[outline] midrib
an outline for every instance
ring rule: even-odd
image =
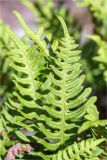
[[[32,84],[33,89],[33,93],[34,97],[36,97],[35,92],[35,86],[33,76],[32,71],[30,67],[30,64],[28,55],[27,54],[23,57],[25,57],[27,63],[26,63],[30,77]]]
[[[65,91],[66,79],[66,63],[63,70],[64,74],[63,79],[62,92],[63,90],[62,95],[62,106],[61,110],[62,108],[62,112],[61,125],[62,123],[61,128],[61,146],[63,150],[64,139],[64,135],[65,121],[65,109],[66,111],[65,106],[65,93],[66,89]]]

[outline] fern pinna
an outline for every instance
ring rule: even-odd
[[[47,41],[41,40],[41,36],[43,36],[43,31],[41,28],[38,33],[31,30],[27,25],[19,13],[15,11],[15,13],[23,27],[26,33],[26,36],[34,42],[33,44],[29,44],[26,40],[17,40],[17,47],[12,49],[10,54],[11,62],[11,66],[14,70],[13,79],[15,86],[12,98],[5,102],[2,108],[2,116],[6,122],[5,127],[9,133],[17,137],[14,141],[15,144],[18,140],[23,143],[28,143],[35,144],[35,140],[37,144],[34,148],[34,152],[31,152],[30,156],[35,156],[41,158],[45,160],[70,160],[81,159],[95,157],[97,156],[91,153],[97,150],[96,146],[105,140],[103,138],[97,140],[91,139],[84,141],[82,136],[78,134],[78,130],[83,122],[85,113],[92,107],[95,107],[94,102],[96,101],[96,97],[89,97],[91,92],[91,88],[84,88],[83,83],[85,78],[82,74],[80,60],[80,52],[77,48],[78,46],[73,39],[69,34],[66,26],[64,20],[60,17],[58,17],[63,27],[64,35],[59,41],[55,41],[49,50],[47,46]],[[82,141],[78,143],[78,137]],[[97,157],[103,151],[98,152]]]

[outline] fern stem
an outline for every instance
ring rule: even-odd
[[[64,146],[64,135],[65,121],[65,112],[66,108],[65,110],[65,105],[66,99],[65,101],[66,97],[65,99],[66,95],[65,97],[66,89],[65,90],[66,82],[66,63],[63,69],[63,74],[64,72],[63,76],[63,80],[62,85],[63,83],[62,88],[62,106],[61,110],[62,108],[62,112],[61,125],[62,123],[61,130],[61,144],[62,150],[64,148],[63,144]]]
[[[29,75],[32,83],[33,91],[34,99],[36,97],[35,92],[36,94],[35,89],[36,91],[35,87],[35,83],[34,82],[32,70],[29,63],[29,59],[26,54],[25,58],[27,63],[27,66],[29,71]]]

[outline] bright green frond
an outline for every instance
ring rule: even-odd
[[[40,132],[42,132],[44,140],[39,139],[38,142],[39,142],[44,146],[44,150],[50,150],[52,151],[58,149],[63,149],[75,135],[74,134],[74,129],[77,135],[77,131],[78,125],[88,109],[92,106],[94,106],[95,100],[96,102],[96,97],[87,98],[90,96],[91,90],[90,88],[84,89],[83,88],[83,84],[85,76],[81,75],[80,64],[79,59],[80,61],[80,51],[78,51],[77,46],[74,41],[72,37],[71,38],[69,34],[66,25],[64,21],[61,17],[57,17],[60,19],[64,32],[64,37],[60,39],[57,47],[55,51],[54,52],[55,56],[51,58],[53,63],[54,64],[50,65],[51,69],[51,75],[49,75],[49,77],[52,83],[48,90],[49,90],[49,92],[45,97],[47,104],[43,105],[43,110],[45,111],[47,115],[43,115],[44,119],[44,123],[38,123]],[[55,145],[56,143],[56,148],[54,147]],[[51,143],[52,141],[53,143],[52,145]],[[51,147],[49,147],[50,145],[51,144]]]

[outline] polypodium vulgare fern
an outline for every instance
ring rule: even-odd
[[[15,80],[13,80],[16,87],[16,91],[13,92],[14,98],[18,100],[14,101],[11,99],[10,98],[8,103],[5,103],[5,107],[11,108],[9,110],[9,112],[13,111],[14,113],[14,115],[9,115],[9,114],[4,107],[3,109],[5,117],[6,118],[12,123],[22,127],[23,125],[26,126],[25,128],[29,130],[29,131],[33,131],[34,130],[30,128],[30,125],[27,125],[23,123],[24,119],[25,121],[27,117],[29,119],[35,118],[37,119],[39,118],[37,114],[36,108],[38,108],[38,105],[36,104],[36,100],[40,98],[39,97],[40,95],[36,92],[40,86],[42,82],[40,83],[39,81],[40,71],[43,70],[44,64],[45,64],[45,60],[42,54],[48,53],[48,50],[46,49],[43,41],[39,40],[40,37],[42,32],[40,31],[37,36],[34,37],[34,41],[35,43],[33,46],[27,43],[20,40],[19,39],[17,43],[19,47],[11,50],[11,54],[10,56],[12,61],[11,62],[11,67],[14,69],[15,73],[13,74],[12,75],[14,79]],[[21,21],[24,25],[26,30],[26,25],[24,21],[21,16]],[[31,38],[33,33],[34,34],[32,30],[31,32]],[[20,17],[20,16],[17,12],[18,17]],[[30,28],[27,33],[29,34]],[[25,111],[23,113],[23,109],[27,111]],[[37,44],[36,45],[36,41],[37,39]],[[15,132],[18,133],[20,132]],[[18,115],[17,113],[18,111]]]
[[[1,114],[1,124],[5,123],[4,127],[9,134],[11,139],[15,143],[19,142],[24,143],[29,143],[32,145],[34,152],[30,155],[35,155],[45,160],[64,160],[87,159],[93,156],[92,149],[96,151],[96,147],[102,142],[104,141],[104,138],[89,140],[86,134],[85,137],[86,141],[81,141],[84,139],[84,135],[79,134],[78,129],[82,124],[84,120],[84,116],[88,113],[89,109],[95,107],[94,102],[96,101],[96,97],[89,97],[91,92],[91,88],[84,88],[83,83],[85,78],[81,71],[80,56],[80,52],[77,48],[78,46],[75,42],[73,38],[69,34],[67,28],[64,21],[61,17],[58,17],[61,23],[65,35],[52,45],[50,49],[47,48],[47,44],[45,40],[41,41],[41,37],[43,34],[43,30],[41,30],[37,33],[31,30],[27,25],[24,20],[18,12],[14,12],[18,18],[22,25],[26,33],[26,36],[34,42],[33,44],[29,44],[29,42],[18,39],[16,39],[13,35],[13,39],[16,40],[17,47],[11,49],[10,52],[11,66],[14,71],[14,74],[12,74],[15,87],[12,98],[10,98],[3,104]],[[92,137],[91,133],[89,137]],[[98,154],[96,157],[100,156]]]
[[[84,75],[80,75],[81,73],[79,60],[80,58],[80,51],[76,49],[77,45],[75,44],[73,39],[69,34],[65,25],[63,19],[59,18],[62,24],[64,31],[64,37],[60,40],[57,48],[56,49],[54,57],[52,57],[53,61],[54,61],[52,65],[50,65],[52,72],[50,76],[49,77],[51,80],[52,84],[49,89],[50,93],[46,96],[45,96],[47,103],[43,107],[47,114],[43,115],[45,124],[40,123],[38,124],[41,132],[44,134],[44,137],[47,137],[46,140],[42,139],[38,139],[39,143],[41,143],[46,149],[47,150],[55,150],[59,148],[64,148],[68,142],[72,141],[76,135],[76,131],[81,120],[86,111],[89,107],[94,106],[94,102],[96,101],[96,97],[92,97],[88,99],[88,97],[90,94],[91,90],[90,88],[84,89],[83,84],[84,79]],[[50,140],[54,142],[54,144],[50,143]],[[75,129],[75,134],[74,132]]]

